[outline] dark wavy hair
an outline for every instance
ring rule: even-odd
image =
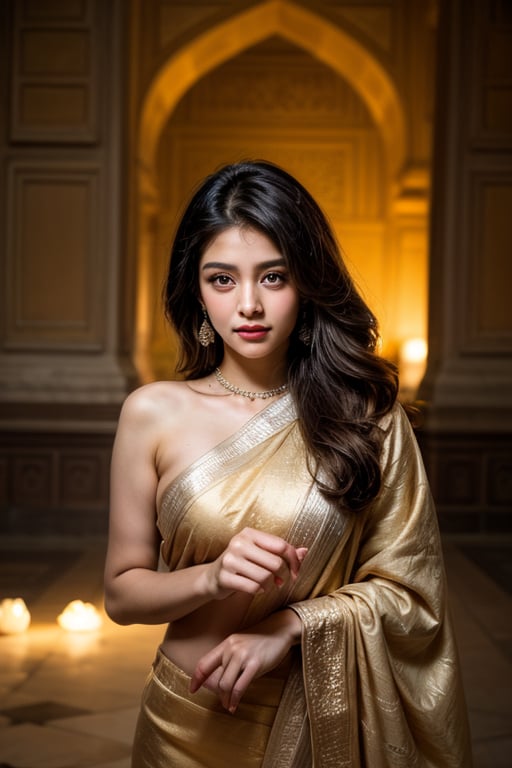
[[[203,319],[199,296],[199,261],[206,248],[220,232],[232,226],[252,228],[267,236],[285,259],[290,276],[298,290],[302,309],[289,345],[288,362],[289,389],[295,401],[301,430],[308,450],[310,469],[315,475],[324,494],[348,510],[359,511],[378,495],[381,484],[380,459],[382,433],[377,421],[392,408],[397,396],[398,381],[395,367],[377,354],[378,328],[376,319],[360,295],[347,269],[328,221],[319,206],[305,188],[283,169],[266,161],[245,161],[223,167],[204,181],[196,191],[185,210],[175,235],[164,293],[165,311],[180,340],[181,354],[178,369],[188,379],[200,378],[212,372],[223,358],[223,342],[215,333],[215,343],[205,349],[199,343],[196,335]],[[298,328],[304,321],[311,330],[311,345],[299,341]]]

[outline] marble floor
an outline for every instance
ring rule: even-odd
[[[105,545],[103,539],[7,539],[0,542],[0,597],[23,596],[33,614],[30,629],[23,635],[0,636],[0,768],[128,768],[131,741],[141,688],[162,632],[162,627],[117,627],[105,617],[102,629],[91,633],[71,634],[60,628],[54,620],[66,603],[78,597],[102,607],[102,573]],[[444,543],[451,602],[463,668],[474,748],[475,768],[510,768],[512,762],[512,573],[511,568],[512,536],[495,539],[444,538]]]

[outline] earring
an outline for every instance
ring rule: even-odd
[[[215,334],[213,329],[209,321],[206,309],[203,309],[204,317],[203,321],[198,332],[197,337],[200,343],[203,347],[207,347],[215,342]]]
[[[308,324],[306,320],[305,315],[303,320],[298,332],[298,338],[304,345],[309,347],[311,345],[312,337],[312,329]]]

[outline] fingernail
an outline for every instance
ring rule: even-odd
[[[283,579],[280,577],[276,576],[274,580],[275,583],[278,588],[282,587],[284,583]]]

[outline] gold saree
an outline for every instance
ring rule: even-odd
[[[282,536],[296,546],[308,546],[308,554],[290,594],[277,590],[254,597],[243,624],[248,627],[286,604],[295,610],[303,622],[302,646],[293,650],[292,661],[261,764],[262,768],[468,768],[472,766],[467,723],[456,650],[447,605],[446,586],[436,518],[419,452],[406,415],[398,404],[383,422],[382,489],[376,501],[362,515],[344,515],[321,495],[307,468],[306,456],[291,397],[287,395],[266,408],[239,431],[184,471],[165,491],[158,513],[162,558],[171,570],[209,561],[220,555],[232,535],[248,525]],[[209,744],[204,745],[204,765],[208,767]]]

